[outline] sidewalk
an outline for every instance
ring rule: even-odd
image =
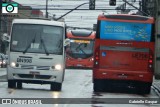
[[[7,75],[6,68],[0,68],[0,82],[7,82],[7,78],[6,73]]]
[[[0,76],[6,75],[7,74],[6,69],[7,68],[0,68]]]
[[[152,84],[154,86],[159,90],[159,95],[160,93],[160,80],[157,80],[155,78]]]

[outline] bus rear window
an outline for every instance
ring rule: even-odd
[[[142,41],[149,42],[151,39],[151,24],[130,22],[121,22],[105,21],[101,21],[100,26],[100,37],[101,39],[114,40],[125,40],[138,41]]]

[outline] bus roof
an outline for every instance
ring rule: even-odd
[[[39,24],[52,25],[64,27],[66,25],[64,24],[66,23],[57,21],[49,20],[35,19],[14,19],[12,23],[14,24],[15,23],[31,24]]]
[[[154,23],[154,18],[152,17],[143,16],[139,15],[135,15],[123,14],[116,14],[108,15],[102,14],[98,16],[98,20],[105,20],[110,21],[125,22],[132,22],[147,23]]]
[[[67,37],[70,38],[84,39],[94,39],[95,37],[95,32],[86,30],[69,30],[67,33]]]

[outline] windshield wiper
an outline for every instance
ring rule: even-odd
[[[78,45],[80,46],[77,46],[76,50],[78,50],[78,49],[82,51],[82,54],[83,52],[86,56],[87,55],[85,51],[84,53],[84,50],[81,48],[82,44]]]
[[[79,44],[76,48],[75,50],[78,50],[82,44]]]
[[[79,48],[85,55],[87,55],[84,51],[83,49]]]
[[[24,51],[23,50],[23,54],[25,54],[29,48],[32,42],[33,44],[35,42],[36,34],[35,34],[34,38],[32,40],[28,45]]]
[[[60,39],[57,44],[58,46],[58,48],[62,48],[62,40]]]
[[[48,52],[45,44],[44,41],[40,35],[41,44],[42,42],[46,55],[49,55],[49,52]]]

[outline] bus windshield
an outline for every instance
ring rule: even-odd
[[[68,55],[69,55],[74,58],[83,58],[84,59],[92,56],[93,55],[93,51],[94,41],[92,40],[78,40],[72,39],[70,44],[71,45],[67,46],[67,51],[66,51]]]
[[[63,41],[62,43],[63,35],[63,28],[61,27],[54,26],[48,25],[24,24],[14,24],[12,29],[11,42],[11,51],[16,52],[33,53],[38,53],[47,54],[45,53],[52,54],[56,54],[61,55],[63,52]]]

